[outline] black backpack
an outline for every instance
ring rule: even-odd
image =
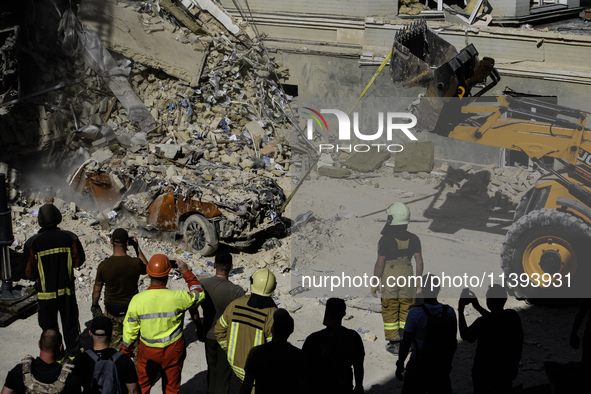
[[[90,349],[85,352],[95,361],[92,380],[90,388],[104,394],[121,394],[122,392],[115,362],[123,353],[117,352],[108,359],[103,360],[95,353],[93,349]]]
[[[452,360],[457,347],[457,342],[456,335],[457,331],[456,322],[448,313],[449,305],[443,304],[441,316],[434,316],[425,305],[420,305],[427,316],[427,320],[425,336],[423,341],[423,345],[417,354],[417,358],[425,368],[432,368],[429,370],[436,371],[449,372],[451,369]]]

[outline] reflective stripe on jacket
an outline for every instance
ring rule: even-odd
[[[271,307],[259,309],[248,306],[249,295],[246,295],[230,303],[223,314],[217,322],[214,331],[217,340],[220,345],[226,352],[229,363],[238,377],[243,381],[245,374],[244,368],[248,354],[251,348],[270,341],[272,336],[271,328],[273,323],[273,314],[277,307]]]
[[[131,301],[124,320],[123,335],[123,346],[129,348],[138,337],[147,346],[161,348],[165,347],[179,340],[182,336],[185,311],[200,304],[206,298],[202,285],[191,271],[186,271],[183,275],[190,291],[176,290],[171,290],[163,286],[151,286],[145,291],[134,296]]]
[[[61,230],[55,226],[50,228],[43,228],[26,242],[24,252],[27,259],[26,275],[30,278],[37,281],[38,291],[38,300],[51,300],[61,296],[70,296],[75,294],[74,278],[73,269],[81,266],[85,260],[85,253],[77,236],[72,232]]]

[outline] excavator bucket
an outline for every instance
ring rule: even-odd
[[[493,87],[501,79],[494,65],[494,59],[486,57],[481,60],[478,57],[478,52],[472,44],[463,49],[458,53],[454,47],[431,30],[424,21],[419,21],[397,32],[394,41],[390,66],[390,75],[396,86],[407,88],[415,86],[428,88],[418,106],[412,108],[418,120],[417,129],[440,133],[436,128],[445,105],[454,101],[445,98],[456,97],[460,98],[472,96],[477,98]],[[479,85],[483,85],[476,93],[472,94],[472,89]],[[488,77],[492,81],[488,84],[484,84]]]
[[[428,27],[424,21],[419,21],[413,23],[409,26],[402,29],[397,32],[394,40],[390,66],[390,75],[394,83],[400,87],[409,88],[415,86],[428,88],[434,77],[434,69],[449,61],[458,54],[455,48],[437,35]]]

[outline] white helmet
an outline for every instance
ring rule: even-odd
[[[392,217],[390,225],[404,225],[409,223],[410,219],[410,211],[408,207],[404,204],[400,202],[396,202],[390,206],[387,210],[387,214]]]

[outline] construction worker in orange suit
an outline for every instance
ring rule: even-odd
[[[166,287],[171,264],[168,258],[162,254],[156,254],[150,259],[146,270],[151,279],[151,283],[147,290],[134,296],[130,302],[124,322],[122,352],[133,358],[133,349],[132,345],[139,335],[137,362],[138,382],[142,393],[149,393],[157,373],[162,369],[162,386],[163,392],[169,394],[180,393],[181,373],[186,354],[183,334],[184,312],[200,304],[206,298],[202,285],[184,262],[178,260],[178,270],[183,276],[189,288],[189,292],[181,290],[171,290]]]

